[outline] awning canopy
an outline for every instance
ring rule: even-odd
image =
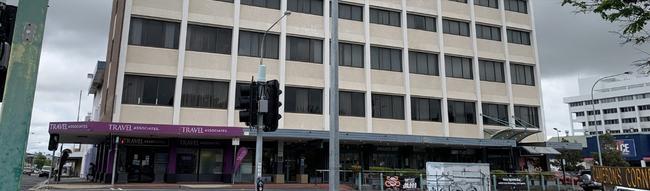
[[[487,129],[487,128],[483,131],[491,136],[491,139],[504,139],[515,140],[519,143],[520,142],[527,137],[534,134],[539,133],[542,131],[538,129],[522,128],[518,128],[496,129]]]
[[[532,155],[559,155],[560,153],[560,152],[553,148],[549,147],[545,147],[527,146],[521,146],[525,151]]]

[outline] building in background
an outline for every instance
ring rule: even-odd
[[[274,182],[316,183],[325,179],[322,169],[327,169],[328,106],[329,94],[329,0],[114,0],[105,66],[94,75],[91,91],[95,96],[92,119],[96,122],[52,122],[49,133],[60,134],[62,142],[78,142],[96,144],[99,179],[106,181],[113,169],[113,157],[117,152],[117,182],[173,182],[222,181],[252,182],[254,155],[254,134],[238,121],[238,87],[249,82],[258,71],[262,32],[286,11],[294,13],[272,29],[265,42],[265,61],[268,79],[278,79],[283,93],[279,131],[265,134],[263,175]],[[548,167],[546,155],[558,152],[551,149],[534,149],[546,140],[543,116],[533,9],[527,0],[349,0],[339,2],[339,51],[341,163],[343,169],[423,169],[427,161],[482,162],[491,163],[491,168],[513,171]],[[233,146],[233,138],[242,138],[235,152]],[[352,174],[343,174],[342,181],[353,181]],[[242,161],[234,161],[235,155],[242,156]]]
[[[569,111],[570,111],[572,135],[595,135],[597,131],[600,133],[608,132],[614,134],[625,134],[643,132],[650,132],[650,77],[646,76],[635,76],[637,77],[616,78],[599,82],[594,89],[594,94],[595,110],[592,112],[591,88],[597,78],[587,78],[579,80],[580,95],[571,97],[564,98],[564,102],[569,105]]]

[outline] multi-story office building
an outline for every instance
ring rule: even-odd
[[[90,131],[104,134],[104,139],[99,142],[99,166],[107,166],[100,174],[110,174],[113,151],[106,134],[132,137],[121,143],[118,160],[118,181],[201,181],[230,180],[234,168],[238,179],[246,182],[252,175],[252,154],[245,155],[240,167],[232,163],[233,156],[242,152],[233,152],[230,137],[242,137],[240,148],[254,149],[253,134],[238,121],[238,87],[250,81],[258,69],[262,32],[286,11],[293,12],[270,32],[264,43],[267,79],[278,79],[283,89],[280,128],[277,132],[265,134],[264,175],[276,182],[306,182],[323,178],[317,170],[327,168],[327,141],[328,119],[330,44],[330,1],[322,0],[114,0],[105,71],[96,85],[99,104],[95,113],[103,123],[81,124]],[[519,158],[510,156],[519,142],[541,142],[545,141],[533,8],[527,0],[343,0],[339,6],[339,81],[340,93],[341,165],[344,170],[357,165],[364,169],[375,167],[402,169],[423,169],[426,161],[490,162],[493,169],[520,169],[527,163]],[[53,122],[50,133],[62,133],[62,139],[78,140],[68,130],[81,127]],[[196,134],[223,132],[229,135],[203,137]],[[501,139],[505,137],[517,137],[517,141]],[[178,129],[177,133],[164,133]]]
[[[601,133],[608,132],[614,134],[625,134],[641,132],[650,132],[650,77],[644,76],[638,77],[616,78],[599,82],[595,87],[593,93],[595,105],[592,105],[591,92],[591,88],[597,78],[587,78],[579,80],[580,95],[571,97],[564,98],[564,102],[569,105],[570,116],[572,124],[571,128],[573,134],[595,135],[597,132]]]

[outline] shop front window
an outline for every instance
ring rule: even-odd
[[[196,165],[197,159],[196,150],[194,149],[179,149],[179,151],[177,155],[176,168],[176,173],[179,174],[194,174],[196,171]]]
[[[221,149],[201,149],[200,154],[199,174],[222,174],[223,168],[223,150]]]

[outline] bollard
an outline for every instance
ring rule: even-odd
[[[423,190],[424,190],[424,181],[422,177],[422,176],[421,172],[419,176],[420,176],[420,189]]]
[[[543,174],[540,172],[540,184],[542,191],[545,191],[546,190],[546,186]]]
[[[557,191],[560,191],[560,183],[559,178],[556,178],[556,183]]]
[[[358,178],[358,190],[362,191],[360,190],[362,190],[362,175],[363,174],[359,173]]]
[[[496,183],[497,185],[497,180],[496,175],[492,175],[492,177],[493,187],[494,191],[497,191],[497,186]]]
[[[379,180],[381,191],[384,191],[384,184],[383,177],[384,179],[383,174],[383,172],[380,172],[380,182]]]
[[[530,186],[531,182],[530,184],[530,178],[528,174],[526,174],[526,181],[527,191],[530,191]]]

